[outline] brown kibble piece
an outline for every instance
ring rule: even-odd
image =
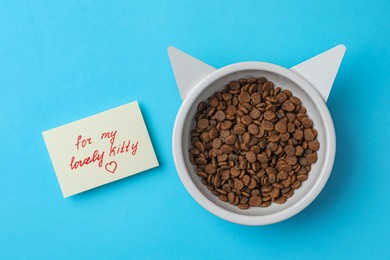
[[[212,164],[208,164],[207,166],[206,164],[205,171],[207,174],[213,174],[217,171],[216,170]]]
[[[241,209],[243,209],[244,210],[249,208],[249,205],[247,204],[238,204],[238,208]]]
[[[294,111],[295,107],[295,106],[290,100],[286,100],[284,103],[283,101],[282,108],[285,110],[289,112],[290,112]]]
[[[253,119],[248,115],[246,115],[242,117],[241,121],[244,125],[248,125],[252,123],[253,121]]]
[[[294,139],[299,140],[297,141],[302,140],[303,136],[303,131],[301,129],[297,129],[294,133],[293,135]]]
[[[229,85],[230,89],[234,90],[238,90],[240,87],[240,86],[239,82],[236,81],[232,81]]]
[[[197,124],[197,129],[198,127],[201,131],[202,130],[206,129],[209,125],[209,120],[208,120],[204,118],[203,118],[199,120]]]
[[[252,177],[248,186],[249,189],[252,190],[256,187],[257,183],[255,179],[253,178]]]
[[[301,121],[302,125],[307,128],[312,127],[313,125],[312,119],[311,121],[308,117],[304,117]]]
[[[227,112],[228,115],[233,116],[236,114],[237,108],[235,106],[231,105],[229,105],[226,112]]]
[[[250,124],[248,127],[248,132],[253,135],[255,135],[259,133],[259,129],[257,125],[255,124]]]
[[[257,156],[260,163],[267,163],[268,161],[268,157],[264,154],[260,154]]]
[[[294,122],[295,118],[296,120],[296,115],[293,113],[288,113],[287,112],[286,117],[290,123]]]
[[[218,155],[217,158],[218,162],[223,162],[227,160],[228,159],[228,155],[226,154],[220,154],[222,155]]]
[[[255,157],[257,157],[255,153],[251,151],[248,151],[246,154],[246,160],[247,158],[248,162],[253,163],[255,162],[257,158]]]
[[[314,128],[312,128],[313,133],[316,138],[318,135],[318,131]]]
[[[231,128],[232,124],[232,122],[230,121],[225,121],[221,123],[221,129],[226,130]]]
[[[208,100],[208,104],[209,102],[210,106],[215,107],[217,107],[219,103],[219,101],[217,97],[213,96],[214,97],[210,97]]]
[[[244,181],[244,186],[248,186],[250,182],[251,179],[249,175],[244,175],[242,178],[243,183]]]
[[[311,140],[308,144],[309,149],[313,151],[318,151],[320,148],[320,143],[316,140],[312,141]]]
[[[212,145],[214,149],[219,149],[222,145],[222,140],[219,138],[217,138],[213,140]]]
[[[260,196],[254,196],[250,197],[249,201],[249,205],[252,207],[261,206],[259,205],[263,202],[262,201]]]
[[[233,129],[234,134],[240,135],[244,134],[246,130],[244,125],[240,124],[236,125],[235,125]]]
[[[253,78],[252,76],[252,78],[248,78],[247,81],[248,84],[253,84],[253,83],[257,82],[257,78]]]
[[[290,101],[291,99],[291,102],[295,104],[296,105],[297,105],[301,104],[301,100],[297,97],[295,96],[291,96]]]
[[[280,136],[278,135],[272,135],[268,137],[268,141],[270,142],[274,142],[275,143],[279,141],[280,140]]]
[[[279,188],[273,188],[271,192],[270,191],[270,196],[273,198],[277,198],[279,196],[280,190]]]
[[[272,111],[267,111],[264,113],[264,117],[265,119],[270,121],[271,120],[275,118],[276,116],[276,114]]]
[[[292,183],[290,187],[295,190],[296,189],[298,189],[301,185],[301,181],[299,180],[297,180],[293,183]]]
[[[276,143],[272,142],[271,142],[267,145],[267,149],[273,152],[275,152],[277,150],[278,146]]]
[[[232,176],[233,177],[237,177],[239,174],[240,176],[241,170],[237,168],[232,168],[231,167],[230,172]]]
[[[237,138],[237,136],[233,134],[232,134],[225,139],[226,144],[231,145],[232,145],[236,142]]]
[[[271,184],[275,183],[276,179],[276,175],[272,173],[272,175],[271,173],[268,177],[268,179],[270,183]]]
[[[194,144],[194,145],[200,152],[204,152],[205,151],[205,147],[204,146],[200,141],[196,141]]]
[[[253,93],[251,96],[251,100],[254,105],[256,105],[260,103],[261,101],[261,94],[259,93]]]
[[[247,83],[248,79],[246,78],[241,78],[237,81],[239,82],[241,86],[243,86]]]
[[[295,156],[286,156],[285,160],[287,164],[291,165],[295,165],[297,162],[297,157]]]
[[[285,142],[289,140],[290,136],[290,134],[288,133],[280,133],[280,135],[279,133],[280,141]]]
[[[276,123],[275,126],[275,130],[280,133],[286,133],[287,131],[287,126],[285,121],[280,121]]]
[[[226,170],[222,172],[221,177],[222,180],[228,180],[230,177],[230,171],[228,170]],[[224,186],[227,187],[225,185],[227,185],[226,183]]]
[[[227,202],[227,196],[226,195],[222,195],[222,194],[217,197],[222,201]]]
[[[197,109],[198,112],[202,112],[207,108],[207,104],[203,101],[202,101],[198,104]]]
[[[303,174],[302,175],[298,175],[297,178],[297,179],[301,181],[301,182],[307,180],[307,175]]]
[[[287,125],[287,131],[290,133],[294,133],[295,129],[296,129],[295,124],[294,124],[290,122],[288,122]]]
[[[223,92],[225,93],[222,93],[222,97],[224,101],[228,101],[232,99],[233,95],[227,92]]]
[[[286,202],[287,198],[283,196],[280,197],[274,201],[278,204],[282,204]]]
[[[242,141],[244,144],[249,144],[251,137],[250,133],[249,132],[246,132],[243,134]]]
[[[236,196],[234,192],[228,192],[227,196],[228,198],[228,202],[231,204],[233,204]]]
[[[272,201],[266,201],[262,202],[263,203],[259,206],[262,207],[266,207],[270,206],[271,202]]]
[[[294,146],[290,145],[289,145],[285,147],[284,150],[287,156],[293,156],[295,154],[295,150]]]
[[[265,120],[262,122],[262,126],[266,131],[270,131],[274,129],[274,124],[272,122]]]
[[[290,172],[292,169],[293,168],[289,165],[283,163],[283,165],[282,163],[279,167],[279,171],[281,171]]]
[[[261,113],[258,109],[254,108],[250,113],[250,117],[255,120],[258,119],[261,115]]]
[[[239,95],[239,99],[241,99],[241,101],[246,103],[250,102],[251,98],[250,94],[247,92],[243,92]]]
[[[240,190],[244,187],[244,183],[240,180],[239,179],[235,179],[234,182],[234,187],[236,190]]]
[[[287,192],[283,193],[283,196],[287,198],[293,197],[292,196],[294,193],[294,191],[295,190],[291,189]]]
[[[224,112],[222,111],[217,111],[215,114],[215,119],[216,119],[221,122],[222,121],[224,121],[226,117]]]
[[[267,140],[265,138],[261,138],[258,143],[260,148],[263,149],[267,146]]]
[[[287,96],[285,93],[282,92],[280,93],[276,96],[278,103],[282,103],[287,100],[288,97]]]
[[[201,157],[200,157],[196,159],[196,163],[200,165],[204,165],[207,164],[207,160],[205,158]]]
[[[302,156],[302,155],[304,151],[303,147],[298,145],[298,146],[295,147],[296,150],[295,155],[298,156]]]
[[[306,141],[310,141],[314,140],[315,137],[313,132],[312,129],[308,128],[309,129],[304,129],[304,137]]]
[[[213,127],[212,127],[209,132],[209,135],[211,139],[213,139],[217,138],[219,134],[217,130]]]
[[[269,168],[266,168],[266,172],[268,175],[272,174],[276,174],[276,172],[275,168],[271,167],[267,167]]]
[[[195,148],[191,148],[190,151],[191,154],[195,155],[199,155],[200,153],[199,149]]]
[[[263,85],[263,91],[267,91],[271,90],[274,86],[273,82],[269,81],[266,81]]]
[[[307,161],[312,164],[316,163],[318,159],[317,153],[311,153],[313,154],[308,154],[306,157]]]
[[[283,180],[285,180],[288,176],[287,172],[283,171],[280,171],[277,175],[277,179],[278,181]]]

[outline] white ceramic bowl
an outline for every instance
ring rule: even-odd
[[[177,115],[174,127],[172,140],[174,161],[180,178],[185,187],[194,199],[208,211],[223,219],[239,224],[250,225],[265,225],[281,221],[291,217],[300,212],[312,202],[322,190],[327,181],[334,163],[336,143],[333,123],[326,104],[314,86],[298,74],[289,69],[273,64],[262,62],[243,62],[227,66],[214,71],[201,80],[187,95]],[[272,203],[270,207],[262,208],[257,207],[243,210],[226,202],[221,201],[207,189],[195,172],[195,167],[189,162],[190,134],[195,125],[194,118],[199,101],[205,100],[215,92],[221,90],[230,81],[248,77],[265,77],[283,89],[289,89],[299,98],[307,109],[307,114],[314,121],[314,126],[318,132],[318,140],[321,146],[318,152],[318,162],[313,165],[308,178],[285,204],[279,204]]]

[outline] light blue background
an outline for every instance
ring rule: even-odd
[[[217,258],[324,258],[351,259],[362,258],[389,259],[390,171],[389,163],[390,89],[390,1],[103,1],[12,1],[0,1],[0,140],[1,146],[0,163],[0,258],[109,258]],[[199,206],[184,189],[176,173],[171,152],[171,133],[176,113],[181,103],[166,51],[169,45],[175,46],[216,67],[247,60],[262,60],[289,67],[340,43],[347,45],[347,51],[327,104],[335,122],[338,145],[335,165],[329,181],[322,193],[307,209],[291,219],[271,226],[249,227],[226,222],[212,215]],[[45,130],[133,101],[139,100],[161,167],[64,200],[40,132]]]

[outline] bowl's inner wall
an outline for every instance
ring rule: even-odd
[[[191,106],[189,113],[185,120],[184,124],[182,146],[183,144],[183,154],[186,167],[191,179],[205,197],[222,208],[236,213],[256,216],[272,214],[278,212],[291,206],[300,200],[310,189],[317,180],[324,163],[327,137],[325,132],[324,123],[316,105],[309,95],[299,86],[294,82],[287,78],[275,73],[261,70],[245,70],[232,73],[216,80],[203,90]],[[225,202],[221,201],[206,188],[201,182],[200,177],[196,175],[195,167],[190,163],[188,150],[190,149],[191,143],[190,131],[195,127],[194,117],[196,113],[197,104],[201,101],[206,101],[214,92],[222,90],[226,84],[233,80],[241,78],[256,77],[262,76],[275,83],[275,87],[279,86],[283,89],[289,89],[295,96],[299,97],[306,108],[309,118],[313,120],[314,126],[318,133],[317,139],[320,143],[321,147],[318,152],[318,159],[317,163],[313,165],[308,178],[295,193],[292,197],[288,199],[286,203],[280,205],[273,203],[268,208],[251,208],[247,210],[241,210],[237,207]]]

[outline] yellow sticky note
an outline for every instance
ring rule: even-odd
[[[139,107],[137,102],[133,102],[56,128],[42,132],[43,136],[64,197],[68,197],[81,192],[106,184],[143,171],[155,167],[159,165],[144,121]]]

